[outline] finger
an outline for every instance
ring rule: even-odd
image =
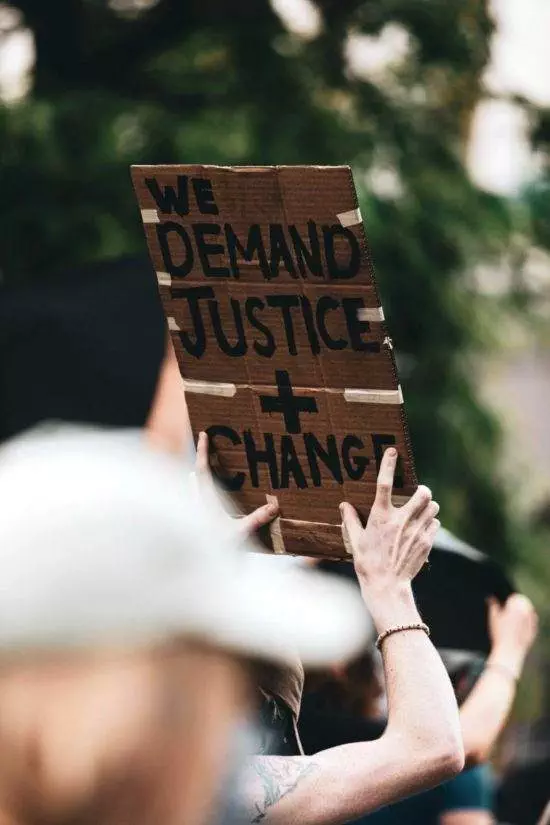
[[[495,596],[491,596],[487,598],[488,620],[489,626],[493,626],[503,609],[503,608]]]
[[[436,518],[439,512],[440,508],[438,503],[433,501],[429,501],[425,508],[421,511],[418,516],[419,522],[423,529],[427,529],[430,524],[432,520]]]
[[[252,535],[263,526],[267,524],[274,519],[278,512],[278,503],[271,502],[258,508],[253,512],[242,517],[238,522],[239,530],[243,536],[248,536]]]
[[[402,508],[408,515],[417,516],[428,506],[432,499],[432,495],[430,489],[424,485],[419,485],[419,486],[413,495],[406,504]]]
[[[433,519],[425,530],[424,532],[425,544],[425,560],[427,560],[432,548],[437,533],[441,526],[441,522],[437,519]]]
[[[377,508],[388,509],[391,505],[391,497],[393,486],[394,477],[397,461],[397,450],[392,447],[385,450],[381,462],[377,480],[376,494],[374,504]]]
[[[363,531],[363,528],[359,517],[354,507],[350,504],[346,502],[340,503],[340,511],[342,518],[342,522],[352,546],[355,547]]]
[[[205,473],[210,471],[208,447],[208,436],[203,430],[199,434],[197,444],[196,459],[195,464],[197,472]]]

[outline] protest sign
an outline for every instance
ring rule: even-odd
[[[396,503],[404,502],[415,491],[416,481],[401,392],[351,174],[350,167],[223,167],[192,165],[188,166],[133,166],[132,175],[150,253],[185,386],[193,433],[206,430],[213,450],[215,472],[246,513],[276,497],[281,513],[271,526],[266,541],[272,551],[335,558],[346,557],[346,538],[342,536],[338,504],[345,499],[353,504],[365,520],[374,497],[377,470],[385,447],[395,445],[400,455],[394,491]]]

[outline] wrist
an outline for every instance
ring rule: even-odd
[[[497,644],[492,648],[487,661],[487,667],[495,664],[499,665],[514,673],[518,678],[523,667],[525,656],[525,652],[509,645],[503,644]]]
[[[416,606],[410,583],[398,583],[390,586],[378,587],[371,584],[362,584],[361,589],[364,600],[371,615],[378,633],[382,633],[391,627],[422,622]]]

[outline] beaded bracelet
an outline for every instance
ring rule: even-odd
[[[380,650],[383,642],[387,637],[395,633],[400,632],[414,630],[420,630],[424,632],[430,637],[430,631],[429,626],[422,622],[414,623],[392,627],[382,632],[376,640],[375,644],[377,649]]]

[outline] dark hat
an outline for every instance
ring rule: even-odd
[[[0,442],[46,420],[128,427],[144,426],[152,402],[165,348],[165,323],[154,273],[147,258],[122,258],[93,264],[25,283],[3,287],[0,291]]]
[[[432,628],[432,639],[436,647],[450,651],[462,651],[484,656],[490,652],[490,642],[487,623],[487,599],[495,596],[502,604],[514,591],[514,586],[502,568],[488,556],[457,538],[442,527],[437,534],[428,564],[420,572],[413,582],[415,597],[421,614]]]

